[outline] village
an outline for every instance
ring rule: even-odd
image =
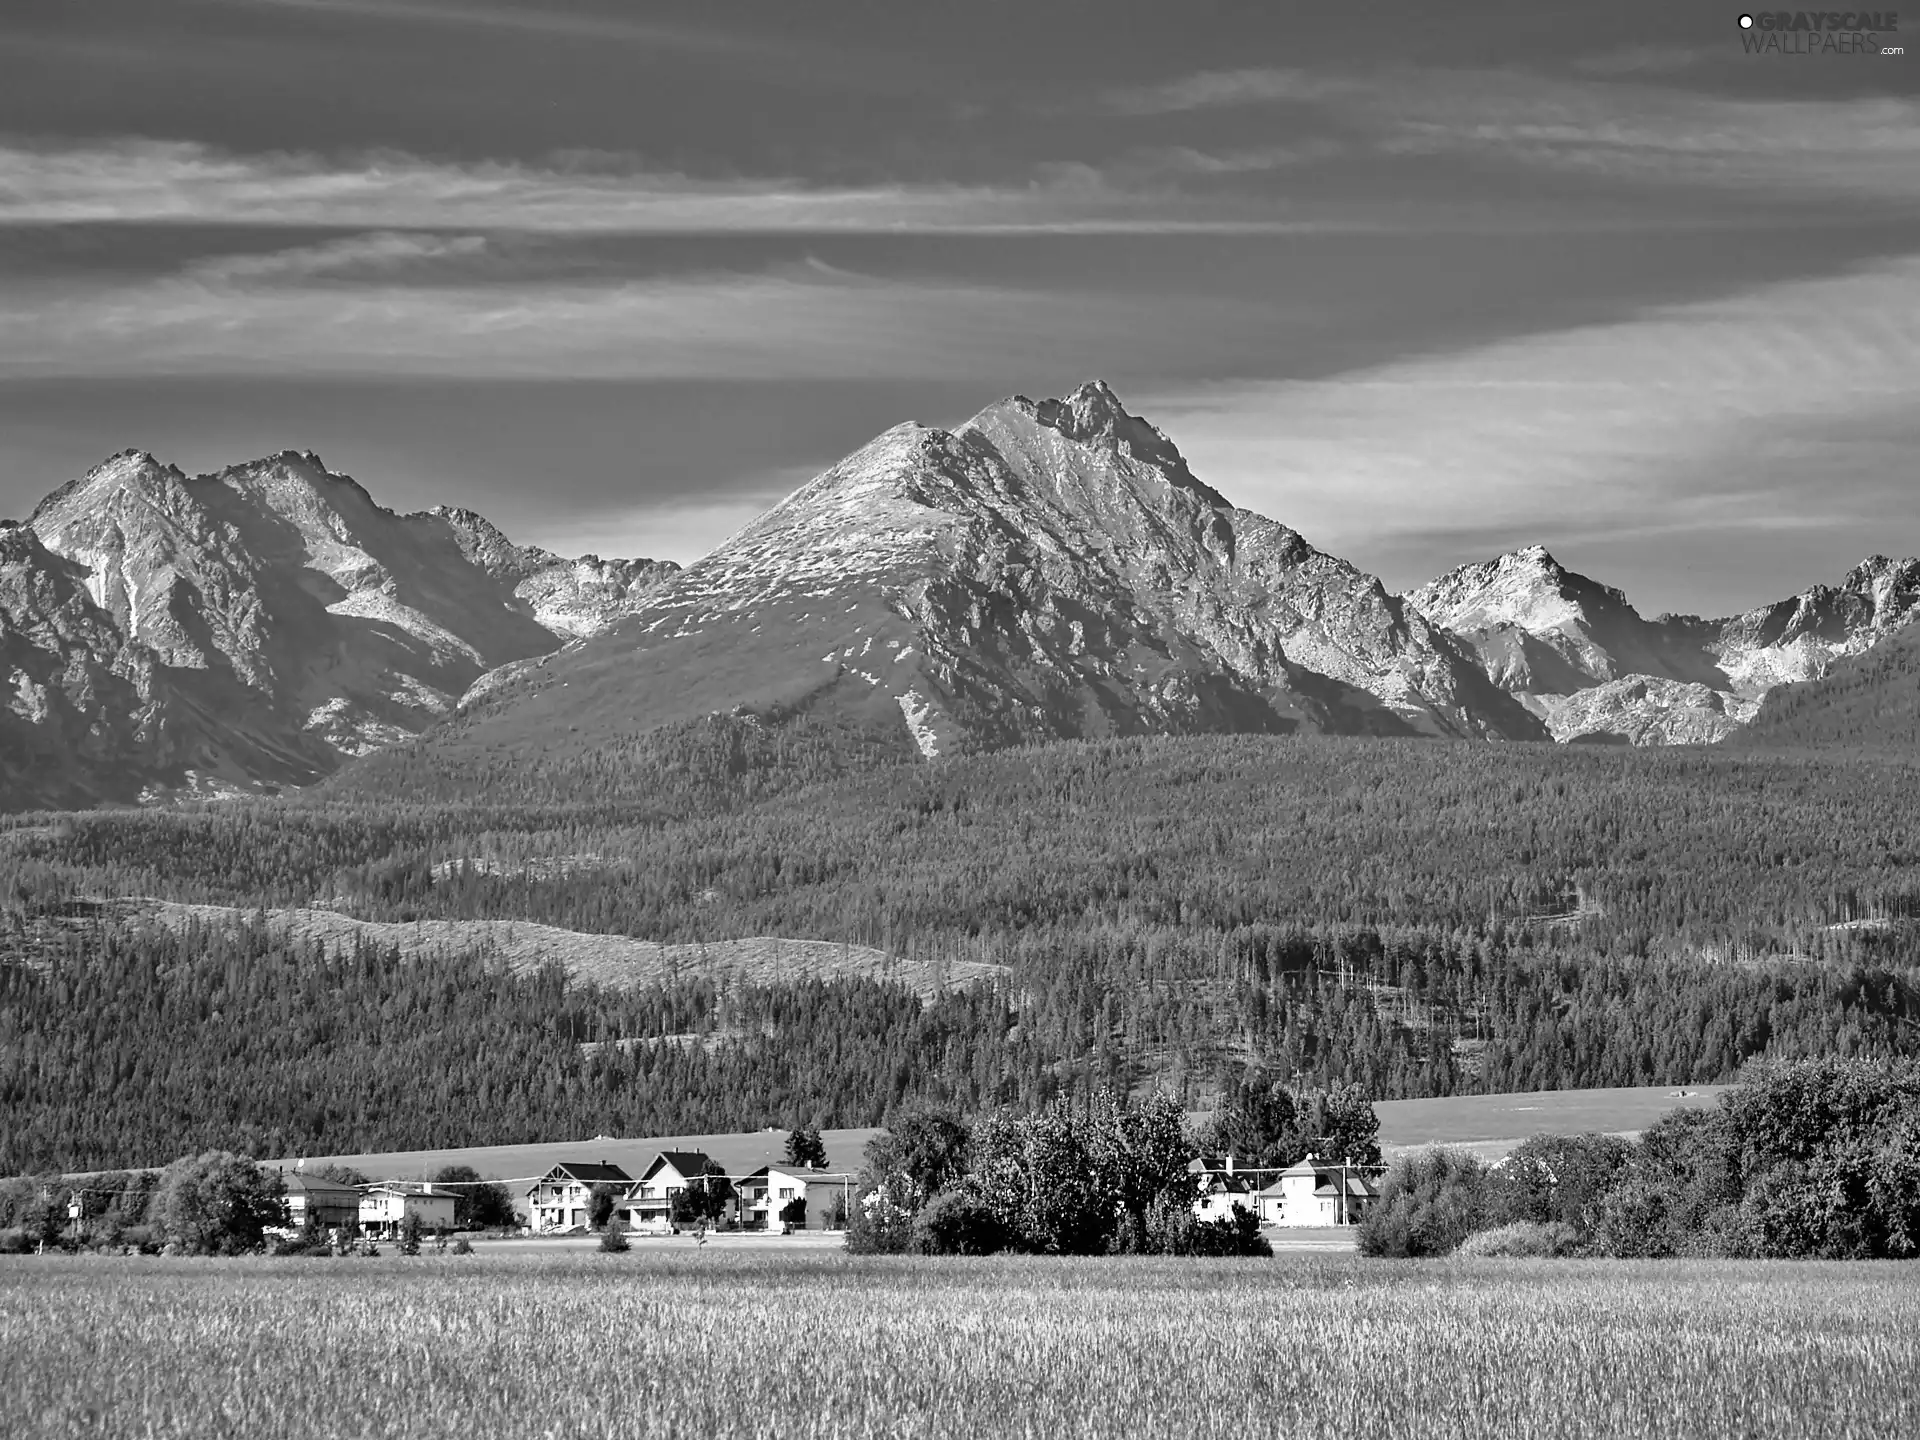
[[[618,1163],[567,1159],[512,1193],[521,1235],[546,1237],[584,1235],[611,1228],[639,1236],[715,1231],[779,1233],[844,1230],[855,1198],[856,1175],[794,1162],[773,1163],[733,1176],[701,1150],[661,1150],[633,1177]],[[1198,1156],[1189,1167],[1196,1195],[1191,1207],[1197,1220],[1226,1220],[1250,1212],[1263,1227],[1298,1229],[1356,1226],[1378,1196],[1379,1168],[1322,1161],[1312,1154],[1279,1171],[1241,1165],[1231,1156]],[[384,1180],[361,1186],[296,1170],[282,1174],[292,1231],[358,1232],[372,1239],[394,1239],[412,1225],[417,1233],[441,1234],[455,1229],[458,1182]]]

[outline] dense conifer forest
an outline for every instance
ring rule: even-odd
[[[269,1154],[494,1143],[568,1136],[875,1123],[901,1103],[1030,1106],[1158,1081],[1197,1103],[1251,1062],[1309,1085],[1357,1081],[1379,1096],[1728,1079],[1748,1057],[1920,1052],[1920,770],[1909,764],[1748,754],[1237,737],[1069,744],[946,761],[840,765],[799,732],[732,717],[701,724],[681,751],[657,753],[650,794],[575,800],[501,791],[485,806],[335,796],[172,810],[12,817],[0,834],[0,1171],[148,1163],[212,1146]],[[154,925],[117,895],[269,908],[319,906],[368,920],[497,919],[696,944],[761,934],[860,943],[924,961],[986,961],[999,978],[925,1000],[883,977],[742,984],[691,973],[665,986],[607,990],[551,969],[513,974],[486,945],[409,955],[367,944],[332,955],[290,941],[260,916],[183,932]]]

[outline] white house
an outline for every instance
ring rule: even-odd
[[[805,1216],[798,1228],[820,1230],[832,1227],[836,1211],[842,1211],[851,1204],[851,1181],[847,1176],[783,1162],[761,1167],[738,1183],[741,1222],[745,1227],[779,1230],[787,1223],[780,1219],[782,1210],[797,1200],[805,1204]]]
[[[1319,1159],[1312,1154],[1281,1173],[1274,1183],[1258,1193],[1258,1206],[1263,1223],[1292,1227],[1327,1227],[1358,1223],[1368,1206],[1379,1196],[1368,1169]]]
[[[656,1154],[638,1181],[630,1182],[626,1195],[617,1203],[615,1212],[630,1228],[666,1231],[672,1228],[672,1200],[694,1180],[721,1169],[702,1151],[664,1151]]]
[[[390,1237],[398,1234],[405,1219],[410,1216],[417,1217],[423,1231],[430,1233],[442,1229],[451,1229],[454,1223],[455,1199],[450,1191],[436,1189],[427,1183],[390,1182],[373,1186],[360,1195],[358,1214],[360,1226],[369,1235]]]
[[[1254,1185],[1246,1175],[1236,1173],[1236,1160],[1231,1154],[1223,1157],[1202,1156],[1190,1164],[1189,1172],[1198,1176],[1198,1193],[1192,1207],[1195,1217],[1204,1220],[1228,1220],[1239,1210],[1258,1212],[1258,1201]]]
[[[529,1227],[536,1232],[589,1228],[591,1219],[592,1193],[595,1184],[609,1184],[624,1190],[633,1184],[631,1177],[618,1165],[594,1162],[561,1162],[526,1191]]]

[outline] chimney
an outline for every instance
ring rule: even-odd
[[[1235,1158],[1230,1150],[1225,1158],[1225,1167],[1226,1173],[1230,1176],[1234,1175],[1235,1167]]]

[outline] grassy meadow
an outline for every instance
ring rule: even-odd
[[[1368,1261],[1341,1256],[1255,1261],[861,1259],[830,1251],[488,1254],[324,1260],[0,1260],[0,1435],[27,1436],[569,1436],[1010,1436],[1347,1434],[1446,1437],[1886,1436],[1920,1434],[1920,1269],[1888,1264]]]

